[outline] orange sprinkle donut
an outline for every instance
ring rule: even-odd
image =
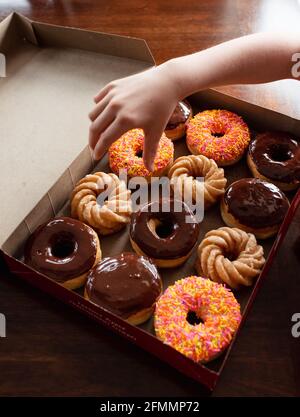
[[[207,110],[197,114],[192,118],[187,127],[187,133],[186,140],[187,146],[191,153],[197,155],[202,154],[209,158],[214,159],[216,163],[220,166],[232,165],[241,158],[249,143],[250,139],[250,133],[247,125],[240,116],[226,110]]]
[[[118,175],[120,170],[122,169],[127,171],[127,175],[131,178],[137,176],[145,177],[148,181],[152,177],[162,176],[167,171],[173,162],[174,154],[174,146],[171,140],[164,134],[162,136],[159,143],[157,152],[154,163],[154,171],[150,172],[145,166],[143,162],[142,155],[144,143],[144,134],[142,129],[132,129],[123,135],[115,142],[111,146],[109,150],[109,164],[112,171]]]
[[[169,345],[194,361],[205,363],[214,359],[230,344],[232,338],[238,327],[241,320],[240,306],[231,291],[222,284],[215,283],[207,279],[195,276],[191,276],[178,281],[172,286],[168,287],[164,293],[157,302],[154,321],[156,336],[166,344]]]

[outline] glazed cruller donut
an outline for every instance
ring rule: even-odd
[[[205,236],[198,248],[197,255],[196,268],[199,275],[207,277],[216,282],[225,283],[232,288],[237,288],[242,285],[251,286],[255,278],[260,273],[265,261],[263,247],[257,244],[255,236],[237,228],[222,227],[216,230],[209,231]]]
[[[78,182],[71,196],[71,216],[78,219],[94,228],[99,234],[106,235],[119,231],[129,223],[132,210],[131,199],[130,197],[131,193],[127,188],[125,182],[121,180],[114,174],[109,174],[102,172],[97,172],[86,176]],[[102,205],[98,204],[98,199],[104,191],[107,195],[107,199]]]
[[[227,181],[224,175],[224,170],[218,167],[214,160],[208,158],[203,155],[191,155],[187,156],[182,156],[175,160],[169,171],[168,175],[173,189],[177,198],[191,197],[193,204],[195,204],[200,201],[200,198],[204,200],[204,207],[207,208],[214,204],[224,193]],[[196,181],[197,177],[203,177],[204,181]]]

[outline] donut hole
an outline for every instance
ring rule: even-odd
[[[63,233],[57,235],[53,237],[53,239],[51,243],[51,253],[54,257],[63,259],[68,257],[74,253],[76,247],[76,243],[72,234],[70,233]]]
[[[227,251],[224,253],[224,257],[228,259],[228,260],[232,262],[236,260],[238,256],[238,254],[234,252],[231,252]]]
[[[137,149],[135,153],[135,156],[139,158],[142,158],[143,156],[143,149]]]
[[[210,131],[210,132],[213,137],[220,138],[224,136],[226,132],[225,133],[226,129],[221,123],[215,123],[211,126]]]
[[[148,226],[150,230],[157,238],[162,239],[166,239],[170,237],[174,232],[176,226],[175,225],[171,218],[168,216],[169,217],[151,218],[148,221]]]
[[[187,322],[192,325],[197,325],[202,324],[204,323],[202,319],[199,317],[195,311],[189,310],[186,317]]]
[[[161,238],[167,238],[173,233],[174,229],[174,228],[171,222],[160,222],[156,227],[156,234]]]
[[[220,138],[224,136],[225,133],[223,132],[211,132],[212,136],[217,137],[215,138]]]
[[[101,207],[103,207],[109,200],[109,193],[108,195],[107,190],[108,186],[106,184],[105,187],[103,191],[99,193],[96,200],[98,205]]]
[[[288,160],[291,159],[292,155],[291,151],[290,150],[287,145],[283,144],[273,144],[270,149],[269,154],[272,160],[279,162],[283,162]]]

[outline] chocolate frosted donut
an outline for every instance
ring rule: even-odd
[[[273,184],[259,179],[245,178],[235,182],[228,187],[223,197],[221,205],[221,212],[224,222],[231,227],[237,227],[248,232],[253,233],[260,238],[266,238],[276,234],[280,225],[282,222],[289,207],[289,201],[281,190]]]
[[[172,115],[171,116],[165,129],[165,133],[168,138],[172,140],[177,140],[184,136],[186,129],[186,123],[192,118],[193,114],[191,106],[187,100],[182,100],[184,101],[179,101]]]
[[[85,298],[119,316],[132,324],[140,324],[148,319],[153,312],[156,302],[162,291],[162,282],[158,272],[151,260],[143,256],[139,256],[134,253],[127,252],[115,257],[111,257],[105,258],[90,271],[85,289]]]
[[[92,267],[100,260],[101,256],[100,244],[97,234],[93,229],[81,222],[67,217],[60,217],[51,220],[39,226],[27,241],[24,252],[25,262],[34,269],[53,279],[65,287],[71,289],[78,288],[85,284],[87,274]]]
[[[160,200],[162,201],[148,203],[132,216],[130,228],[130,238],[133,249],[139,254],[149,256],[155,263],[158,267],[172,267],[180,265],[187,259],[196,243],[199,235],[199,225],[188,206],[183,201],[173,200]]]
[[[258,178],[265,179],[272,182],[280,188],[285,191],[296,189],[300,182],[300,141],[288,133],[282,132],[266,132],[258,135],[249,145],[248,160],[249,167],[253,175]]]

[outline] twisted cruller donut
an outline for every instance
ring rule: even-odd
[[[228,346],[239,325],[241,319],[240,306],[231,291],[221,284],[215,283],[207,279],[195,276],[191,276],[178,281],[173,285],[168,287],[156,304],[155,319],[154,324],[157,337],[162,340],[165,344],[169,345],[194,361],[204,363],[212,360],[221,354],[224,349]],[[189,319],[193,316],[193,320]]]
[[[236,114],[226,110],[206,110],[195,115],[187,125],[187,133],[186,140],[187,146],[191,153],[197,155],[202,154],[209,158],[214,159],[219,166],[231,165],[238,161],[242,156],[248,145],[250,140],[249,128],[242,118]]]
[[[227,181],[224,175],[224,170],[218,167],[214,160],[208,158],[203,155],[190,155],[177,158],[171,167],[168,174],[171,181],[171,185],[175,193],[188,198],[192,197],[192,202],[196,203],[200,198],[204,198],[204,207],[207,208],[213,204],[224,194]],[[195,177],[204,177],[204,182],[195,180]]]
[[[196,267],[198,274],[205,276],[216,282],[223,282],[232,288],[237,288],[241,285],[249,286],[252,285],[254,279],[260,272],[265,260],[263,254],[264,254],[262,246],[258,245],[254,235],[237,228],[223,227],[208,232],[200,244],[197,251],[198,257],[196,263]],[[230,256],[235,259],[231,261],[229,258]]]
[[[120,180],[115,174],[101,172],[97,172],[86,176],[78,182],[71,196],[71,216],[78,219],[94,228],[99,234],[106,235],[113,233],[119,230],[129,223],[132,210],[132,206],[130,197],[131,193],[127,188],[125,182]],[[107,199],[102,205],[98,205],[97,198],[103,192],[107,193]]]

